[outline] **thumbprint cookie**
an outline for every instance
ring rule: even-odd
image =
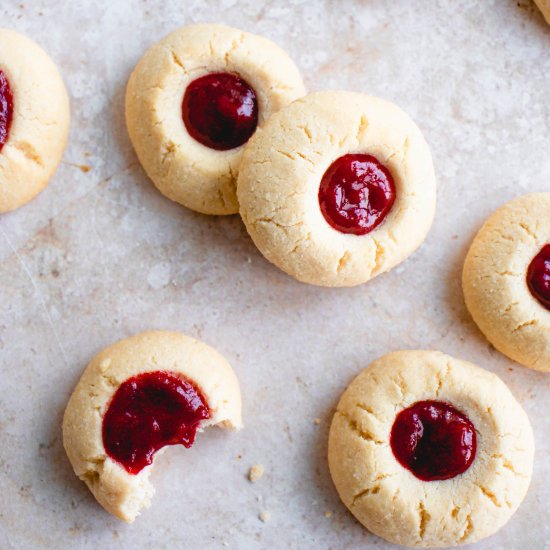
[[[297,67],[284,51],[268,39],[222,25],[202,24],[184,27],[174,32],[149,49],[138,63],[129,80],[126,97],[126,118],[129,134],[141,164],[157,188],[170,199],[201,213],[219,215],[238,213],[236,183],[243,147],[272,114],[305,93],[303,82]]]

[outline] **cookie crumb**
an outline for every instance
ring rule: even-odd
[[[257,464],[250,467],[248,475],[248,479],[253,483],[257,482],[263,475],[265,470],[263,465],[261,464]]]
[[[269,511],[264,510],[260,512],[259,516],[258,516],[261,521],[265,523],[271,519],[271,515]]]
[[[314,424],[319,425],[321,423],[321,419],[319,418],[315,418],[314,420]]]
[[[331,518],[333,514],[333,512],[331,511],[325,511],[324,516],[327,518]]]

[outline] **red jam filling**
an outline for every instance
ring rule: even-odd
[[[472,422],[463,414],[448,403],[437,401],[420,401],[405,409],[397,415],[391,430],[390,442],[393,453],[399,463],[423,481],[443,480],[452,478],[466,471],[473,462],[476,452],[476,433]]]
[[[358,235],[365,235],[381,224],[392,207],[396,197],[395,184],[392,176],[388,169],[379,162],[374,156],[363,154],[347,154],[335,160],[326,171],[321,181],[319,192],[319,201],[321,210],[326,221],[335,229],[343,233]]]
[[[210,411],[203,396],[191,383],[167,372],[157,371],[137,375],[123,382],[113,396],[103,420],[103,443],[108,455],[123,466],[131,474],[138,474],[145,466],[150,465],[156,452],[164,446],[181,444],[188,448],[193,444],[199,423],[210,417]]]
[[[528,267],[527,276],[527,284],[532,295],[548,310],[550,310],[550,244],[546,244],[533,259]]]
[[[248,83],[235,74],[227,73],[212,73],[199,78],[191,82],[186,89],[182,104],[182,118],[189,134],[196,140],[202,144],[213,149],[222,151],[238,147],[247,142],[256,129],[258,122],[258,108],[255,90]]]
[[[0,69],[0,153],[7,141],[12,121],[13,113],[13,97],[9,83],[4,73]]]

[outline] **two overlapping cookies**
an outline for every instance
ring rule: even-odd
[[[362,283],[400,263],[422,243],[433,221],[435,206],[435,179],[430,150],[418,127],[403,111],[390,102],[362,94],[346,92],[324,92],[307,95],[296,66],[282,50],[264,38],[220,25],[199,25],[181,28],[151,48],[138,63],[129,81],[126,99],[126,117],[129,133],[141,163],[159,190],[172,200],[205,214],[240,214],[255,244],[267,259],[300,281],[323,286],[350,286]]]

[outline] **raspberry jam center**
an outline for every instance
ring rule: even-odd
[[[13,116],[13,97],[9,83],[4,73],[0,69],[0,153],[8,139]]]
[[[476,433],[472,422],[463,414],[448,403],[437,401],[419,401],[398,414],[392,427],[390,441],[393,454],[401,465],[410,471],[418,478],[424,481],[444,480],[452,478],[466,471],[473,462],[476,452]]]
[[[123,382],[113,396],[103,420],[103,443],[108,455],[123,466],[131,474],[138,474],[145,466],[150,465],[156,452],[164,446],[181,444],[188,448],[193,444],[200,422],[209,418],[210,412],[205,400],[198,390],[189,382],[166,372],[158,371],[137,375]]]
[[[191,82],[186,89],[182,104],[182,118],[189,134],[196,140],[202,144],[213,149],[222,151],[238,147],[247,142],[256,129],[258,122],[258,105],[255,91],[247,82],[238,76],[230,73],[212,73],[199,78]]]
[[[336,159],[326,171],[322,178],[319,190],[319,201],[321,210],[326,221],[335,229],[343,233],[358,235],[365,235],[381,224],[392,207],[396,197],[394,180],[389,170],[378,161],[374,156],[363,154],[347,154]]]
[[[548,310],[550,310],[550,244],[546,244],[533,259],[528,267],[527,276],[527,284],[532,295]]]

